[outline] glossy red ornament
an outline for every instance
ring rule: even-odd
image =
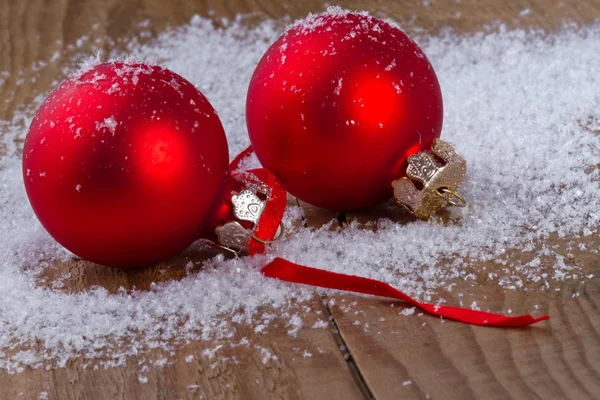
[[[256,68],[249,87],[247,99],[247,126],[253,147],[260,162],[280,179],[290,193],[313,205],[336,210],[348,210],[371,206],[390,199],[393,194],[391,182],[405,175],[407,156],[431,148],[434,139],[440,136],[443,115],[441,90],[433,68],[420,48],[397,27],[388,22],[362,14],[337,10],[308,18],[295,24],[270,47]]]
[[[180,76],[162,67],[137,63],[112,62],[92,67],[67,79],[46,99],[33,120],[24,146],[23,161],[24,182],[31,205],[43,226],[59,243],[80,257],[101,264],[119,267],[145,266],[163,260],[180,252],[200,237],[212,237],[217,218],[229,218],[231,212],[227,196],[235,183],[228,173],[228,150],[225,133],[218,117],[207,99],[189,82]]]

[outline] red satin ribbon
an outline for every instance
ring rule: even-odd
[[[285,281],[327,288],[391,298],[401,300],[413,305],[430,314],[458,321],[476,325],[507,327],[524,327],[540,321],[549,319],[549,315],[535,318],[528,314],[512,317],[464,308],[428,304],[419,302],[384,282],[362,277],[337,273],[299,265],[281,258],[276,258],[262,269],[262,274],[269,277]]]
[[[273,240],[280,226],[287,202],[287,193],[283,186],[275,176],[268,170],[264,168],[258,168],[243,172],[237,172],[242,161],[253,153],[252,145],[242,152],[231,162],[229,167],[231,175],[248,186],[253,187],[264,187],[268,188],[267,192],[262,191],[267,197],[266,204],[259,221],[254,230],[254,235],[260,239],[265,241],[269,241]],[[265,252],[265,245],[259,241],[251,240],[248,251],[250,255],[259,254]]]
[[[419,302],[402,292],[383,282],[363,277],[337,273],[296,264],[281,258],[276,258],[260,271],[265,276],[284,281],[371,295],[391,298],[404,301],[430,314],[474,325],[505,327],[525,327],[540,321],[550,319],[547,315],[535,318],[528,314],[513,317],[481,311],[450,306],[435,305]],[[286,206],[287,196],[285,189],[272,173],[264,168],[254,169],[245,173],[235,174],[242,160],[253,153],[251,145],[236,157],[230,165],[232,175],[237,176],[245,183],[251,185],[259,182],[269,187],[271,192],[260,220],[255,230],[255,235],[264,240],[272,240],[277,232]],[[250,255],[259,254],[265,252],[265,245],[252,239],[249,250]]]
[[[248,147],[235,157],[233,161],[231,162],[229,166],[229,170],[232,175],[236,175],[236,172],[239,168],[242,161],[253,154],[253,150],[252,146],[248,146]]]

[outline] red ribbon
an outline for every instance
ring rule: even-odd
[[[524,327],[540,321],[549,319],[549,315],[535,318],[528,314],[512,317],[464,308],[428,304],[419,302],[400,291],[383,282],[368,278],[337,273],[299,265],[281,258],[276,258],[262,269],[262,274],[269,277],[289,282],[305,284],[326,288],[366,294],[402,300],[417,307],[430,314],[450,319],[475,325],[510,327]]]
[[[310,285],[313,286],[391,298],[404,301],[430,314],[474,325],[505,327],[525,327],[540,321],[550,319],[547,315],[535,318],[528,314],[513,317],[481,311],[451,306],[434,305],[420,302],[387,284],[383,282],[368,278],[337,273],[296,264],[281,258],[275,258],[260,271],[265,276],[283,281]],[[234,174],[243,159],[251,155],[253,151],[251,145],[236,157],[230,165],[230,170],[234,176],[238,175],[244,183],[251,185],[256,184],[256,180],[270,188],[270,194],[254,235],[264,240],[272,240],[276,234],[283,216],[287,200],[287,194],[282,185],[271,172],[263,168],[250,170],[246,173]],[[265,249],[263,244],[253,240],[250,245],[249,255],[264,253]]]
[[[238,172],[241,162],[253,153],[252,145],[250,146],[234,158],[229,167],[231,175],[240,180],[247,186],[254,187],[267,187],[268,191],[262,191],[267,197],[266,205],[261,215],[259,222],[254,230],[254,235],[260,239],[265,241],[269,241],[273,240],[280,226],[286,206],[287,200],[287,193],[283,186],[275,176],[268,170],[264,168],[258,168],[243,172]],[[265,249],[265,245],[259,241],[251,240],[248,251],[250,255],[264,253]]]
[[[231,162],[229,166],[229,170],[232,175],[236,175],[237,173],[236,172],[239,168],[242,161],[253,154],[253,150],[252,146],[248,146],[248,147],[235,157],[233,161]]]

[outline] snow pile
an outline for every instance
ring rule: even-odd
[[[469,200],[469,208],[452,210],[449,224],[434,221],[400,224],[384,219],[376,222],[378,231],[360,229],[355,223],[345,230],[309,229],[291,223],[300,218],[299,208],[290,208],[285,220],[291,235],[274,245],[268,256],[232,260],[216,257],[201,270],[181,280],[154,285],[150,290],[111,294],[100,286],[83,293],[68,293],[60,288],[69,277],[42,289],[36,280],[39,273],[57,260],[70,258],[41,228],[27,202],[22,181],[19,152],[14,138],[23,138],[34,109],[18,114],[13,121],[0,122],[5,156],[0,159],[0,332],[0,368],[14,372],[25,366],[65,365],[69,357],[81,355],[107,366],[123,363],[126,356],[157,348],[167,351],[186,341],[234,338],[234,325],[258,322],[259,331],[267,330],[270,319],[256,320],[258,306],[269,305],[281,308],[292,336],[304,325],[291,305],[293,298],[301,302],[311,297],[314,290],[266,279],[257,272],[269,257],[281,256],[301,264],[379,279],[424,299],[430,299],[438,288],[446,287],[455,279],[471,279],[475,285],[498,285],[511,290],[533,282],[541,288],[551,287],[554,281],[585,278],[554,249],[538,245],[550,236],[572,240],[596,233],[600,218],[600,190],[599,186],[600,124],[600,24],[547,36],[519,31],[459,36],[448,34],[418,40],[435,68],[444,93],[445,115],[443,137],[468,159],[469,177],[461,193]],[[217,30],[210,21],[195,16],[188,26],[165,33],[148,45],[130,44],[130,51],[137,59],[162,63],[198,86],[218,111],[228,136],[232,157],[248,145],[244,116],[245,92],[255,65],[279,31],[271,21],[248,29],[237,21]],[[483,260],[501,264],[479,281],[472,268]],[[530,253],[529,262],[511,261],[510,249]],[[439,262],[449,256],[453,262]]]

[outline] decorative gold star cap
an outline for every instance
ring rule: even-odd
[[[433,214],[441,209],[451,205],[462,207],[466,206],[466,201],[457,191],[466,179],[466,162],[455,150],[452,146],[442,140],[436,139],[433,144],[431,152],[422,152],[411,155],[408,159],[407,176],[392,182],[395,201],[406,208],[418,218],[426,220]],[[423,188],[419,191],[412,180],[422,183]],[[435,156],[444,161],[443,165]]]

